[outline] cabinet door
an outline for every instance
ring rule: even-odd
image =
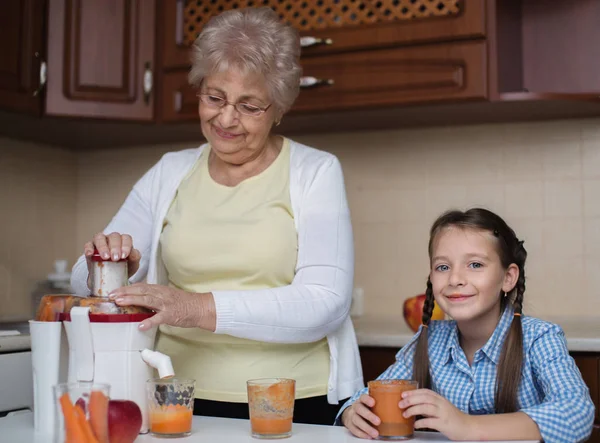
[[[152,74],[154,69],[154,32],[155,0],[116,0],[94,1],[72,0],[49,0],[48,37],[48,81],[45,112],[51,115],[78,116],[123,119],[151,120],[153,116]]]
[[[225,10],[253,6],[269,6],[277,12],[281,19],[298,29],[303,37],[312,37],[322,44],[309,45],[310,39],[302,39],[307,46],[302,50],[304,55],[430,42],[455,40],[482,37],[486,35],[485,23],[486,1],[446,0],[431,1],[427,0],[355,0],[351,1],[329,0],[283,1],[279,0],[164,0],[163,19],[164,36],[161,40],[164,67],[184,67],[189,65],[189,49],[204,25],[211,17]]]
[[[305,79],[311,77],[318,82],[315,85],[301,91],[292,111],[338,110],[403,104],[466,100],[482,100],[487,98],[487,85],[486,48],[485,43],[475,41],[413,47],[362,51],[307,58],[302,61]]]
[[[596,408],[595,414],[595,422],[598,423],[600,418],[599,411],[600,389],[600,358],[597,354],[573,353],[572,355],[582,375],[583,379],[590,390],[590,396]]]
[[[374,380],[392,364],[395,362],[395,356],[399,349],[386,347],[381,347],[361,346],[359,349],[365,385],[369,380]]]
[[[0,5],[0,28],[2,32],[2,39],[0,39],[0,107],[12,110],[34,113],[41,113],[41,103],[40,94],[34,95],[40,84],[40,71],[44,54],[43,41],[45,6],[45,0],[1,0]]]

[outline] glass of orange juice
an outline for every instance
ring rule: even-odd
[[[292,424],[295,395],[295,380],[291,379],[275,378],[266,378],[264,379],[256,379],[247,381],[249,412],[252,436],[256,438],[267,439],[274,439],[290,437],[292,432]]]
[[[149,379],[146,384],[146,388],[148,403],[148,414],[151,434],[160,437],[183,437],[191,435],[195,387],[195,380],[191,379],[184,379],[169,378],[165,379]]]
[[[414,427],[415,417],[405,418],[403,415],[404,410],[400,408],[398,404],[402,399],[402,393],[409,390],[416,390],[419,384],[415,381],[409,380],[391,380],[384,380],[368,381],[368,387],[369,395],[375,400],[375,404],[371,409],[374,414],[379,417],[381,421],[377,429],[379,433],[379,439],[384,440],[393,440],[412,439],[414,432]]]

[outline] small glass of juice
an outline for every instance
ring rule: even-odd
[[[381,422],[377,428],[380,440],[400,440],[413,438],[415,417],[405,418],[403,415],[404,410],[400,408],[398,404],[402,399],[402,393],[409,390],[416,390],[419,384],[415,381],[409,380],[392,380],[377,380],[368,382],[368,394],[375,400],[375,404],[371,409],[374,414],[380,418]]]
[[[191,379],[184,379],[169,378],[165,379],[149,379],[146,384],[146,388],[148,401],[148,414],[151,434],[158,437],[183,437],[191,435],[195,385],[195,380]]]
[[[263,439],[276,439],[290,437],[292,432],[292,425],[295,396],[295,380],[291,379],[273,378],[251,380],[247,381],[249,412],[252,437]]]

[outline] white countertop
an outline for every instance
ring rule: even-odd
[[[256,443],[260,440],[252,438],[250,434],[250,426],[248,420],[242,420],[205,417],[193,417],[192,436],[175,440],[187,443],[221,442],[232,443],[244,442],[251,443]],[[292,437],[281,441],[293,443],[345,443],[349,442],[356,443],[364,441],[353,436],[343,427],[309,425],[303,424],[294,424],[292,428]],[[50,443],[49,435],[36,435],[33,430],[33,413],[25,411],[0,419],[0,441],[14,443]],[[440,434],[416,432],[410,443],[433,442],[445,442],[450,441]],[[143,435],[136,438],[136,443],[145,443],[149,442],[164,443],[165,438],[156,438],[149,435]],[[523,443],[537,443],[532,441]]]
[[[359,346],[391,347],[399,348],[405,345],[414,335],[402,317],[376,317],[363,316],[353,319]],[[571,351],[600,352],[600,318],[586,317],[579,318],[573,317],[566,318],[551,318],[543,319],[560,325],[564,330],[567,341],[567,347]]]

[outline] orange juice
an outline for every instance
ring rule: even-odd
[[[181,434],[191,432],[193,412],[185,406],[181,405],[172,405],[166,406],[162,405],[159,409],[152,410],[149,415],[150,421],[150,431],[157,434]]]
[[[259,417],[252,417],[251,422],[251,429],[254,434],[267,435],[279,435],[289,433],[291,432],[292,424],[292,418],[291,416],[287,418],[271,417],[273,418]]]
[[[258,438],[282,438],[291,436],[294,403],[295,399],[295,380],[289,379],[274,379],[265,379],[249,380],[247,383],[249,407],[249,412],[252,436]]]
[[[381,438],[400,439],[405,439],[412,438],[414,431],[414,425],[415,417],[405,418],[403,415],[404,410],[397,406],[402,399],[402,393],[409,390],[413,390],[417,389],[417,382],[409,380],[378,380],[368,382],[369,396],[374,397],[375,403],[371,411],[382,420],[380,425],[376,427]]]

